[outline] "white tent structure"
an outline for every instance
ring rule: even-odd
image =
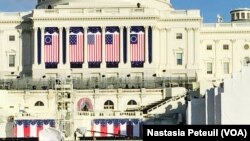
[[[54,128],[46,128],[39,132],[39,141],[63,141],[63,138],[62,133]]]

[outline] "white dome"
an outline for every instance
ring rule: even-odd
[[[37,6],[35,6],[39,9],[56,8],[85,8],[98,7],[102,8],[117,7],[137,7],[138,5],[138,3],[141,7],[158,8],[156,9],[167,10],[171,10],[172,8],[172,4],[171,6],[170,0],[38,0]]]

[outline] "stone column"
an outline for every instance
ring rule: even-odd
[[[215,53],[214,62],[215,63],[214,66],[215,66],[214,71],[215,69],[214,76],[217,77],[218,77],[219,73],[219,64],[220,66],[219,61],[219,48],[218,43],[219,45],[219,40],[214,40],[215,44],[215,50],[214,48]]]
[[[195,68],[196,69],[198,69],[199,65],[200,55],[199,57],[200,51],[199,43],[200,43],[199,29],[197,28],[192,29],[194,30],[194,54],[193,58],[194,56],[193,60]]]
[[[87,42],[87,37],[88,27],[84,27],[84,49],[83,47],[84,51],[84,61],[83,68],[87,68],[88,66],[88,62],[87,58],[88,50],[87,44],[88,40]]]
[[[102,34],[101,32],[102,36],[102,47],[101,45],[102,53],[102,59],[101,68],[106,68],[106,63],[105,58],[106,54],[105,49],[105,36],[106,28],[104,25],[102,28]]]
[[[236,59],[235,56],[236,52],[235,45],[236,40],[234,38],[232,41],[231,39],[232,50],[231,48],[232,52],[232,54],[231,61],[232,59],[231,63],[230,67],[231,66],[229,70],[232,70],[228,72],[232,72],[231,73],[235,71],[235,67],[236,61],[235,63]]]
[[[187,63],[186,61],[187,65],[187,68],[190,68],[193,64],[193,55],[194,57],[193,50],[193,39],[192,32],[193,32],[192,28],[186,28],[187,36],[187,53],[186,51],[187,61],[186,59]]]
[[[20,73],[22,71],[22,67],[23,59],[22,60],[23,56],[22,58],[23,53],[22,40],[22,29],[20,29],[18,30],[19,34],[19,65],[18,69]]]
[[[70,68],[70,57],[69,44],[69,27],[66,27],[66,62],[65,63],[68,68]]]
[[[127,28],[127,54],[126,52],[127,56],[127,63],[126,64],[130,66],[131,62],[131,58],[130,54],[131,56],[130,47],[130,26],[125,27]]]
[[[41,65],[45,66],[44,65],[45,63],[44,54],[44,33],[45,35],[44,31],[45,33],[45,28],[44,27],[40,28],[41,30]]]
[[[159,57],[159,32],[158,27],[154,26],[152,28],[152,64],[157,64],[158,61],[157,60]]]
[[[119,53],[120,53],[120,65],[122,65],[123,66],[124,65],[124,60],[123,59],[124,56],[123,56],[123,49],[124,47],[123,47],[123,34],[125,33],[123,32],[124,27],[123,26],[121,26],[119,28],[120,29],[120,52]],[[121,67],[121,66],[120,67]]]
[[[59,27],[59,66],[62,66],[63,64],[63,50],[62,52],[63,46],[63,41],[62,43],[63,39],[62,37],[63,33],[63,27]]]
[[[34,59],[34,65],[38,65],[38,45],[37,47],[38,43],[38,35],[37,37],[38,32],[38,28],[36,27],[34,27],[33,30],[34,37],[33,35],[34,39],[33,38],[34,43],[33,41],[34,45],[34,57],[33,55]]]
[[[122,111],[124,110],[123,107],[124,109],[122,101],[122,94],[119,92],[117,95],[117,102],[116,107],[114,107],[115,110]],[[119,91],[119,90],[118,89],[118,91]]]
[[[171,29],[169,28],[165,28],[166,32],[166,66],[165,64],[166,68],[169,67],[170,63],[169,61],[170,61],[169,57],[171,49],[170,50],[169,41],[170,41],[169,38],[169,33]]]

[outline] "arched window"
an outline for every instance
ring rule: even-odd
[[[77,103],[77,107],[78,111],[93,111],[93,107],[91,99],[90,99],[86,97],[79,99]]]
[[[87,105],[84,105],[82,109],[80,110],[85,111],[89,111],[89,109]]]
[[[245,44],[244,47],[245,50],[248,50],[249,49],[249,45],[247,44]]]
[[[243,65],[246,66],[249,64],[250,64],[250,58],[249,57],[245,57],[244,60]]]
[[[137,102],[135,100],[131,100],[126,104],[129,105],[137,105]]]
[[[92,108],[90,108],[91,106],[89,102],[87,101],[84,102],[80,105],[81,109],[79,110],[84,111],[88,111]]]
[[[48,9],[52,9],[52,6],[50,5],[48,5]]]
[[[111,100],[107,100],[104,104],[104,109],[114,109],[114,104]]]
[[[35,106],[44,106],[44,103],[41,101],[37,101],[35,104]]]

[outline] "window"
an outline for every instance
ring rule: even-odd
[[[250,19],[250,13],[247,13],[247,19]]]
[[[137,105],[137,102],[135,100],[131,100],[126,104],[129,105]]]
[[[224,44],[223,47],[224,50],[229,50],[229,45],[228,44]]]
[[[241,13],[241,18],[244,19],[245,19],[245,13]]]
[[[248,65],[250,62],[250,58],[249,57],[245,57],[244,60],[243,64],[244,66],[248,66]]]
[[[89,111],[89,109],[87,105],[84,105],[81,109],[81,111]]]
[[[44,103],[41,101],[37,101],[35,104],[35,106],[44,106]]]
[[[177,65],[182,65],[182,58],[183,54],[181,53],[177,53],[176,56],[177,61]]]
[[[224,62],[224,74],[229,74],[229,62]]]
[[[182,39],[182,33],[177,33],[176,35],[176,39]]]
[[[236,20],[239,19],[240,15],[240,13],[236,13]]]
[[[207,50],[212,50],[212,45],[207,45]]]
[[[207,74],[212,74],[213,73],[212,70],[212,63],[207,63]]]
[[[15,55],[9,55],[9,67],[15,67]]]
[[[114,109],[114,104],[111,100],[107,100],[104,104],[104,109]]]
[[[10,35],[9,37],[9,41],[15,41],[15,36],[14,35]]]
[[[235,14],[233,12],[231,15],[231,20],[233,21],[235,18]]]
[[[48,5],[48,9],[52,9],[52,6],[50,5]]]
[[[245,50],[248,50],[249,49],[249,45],[247,44],[245,44],[244,47]]]

